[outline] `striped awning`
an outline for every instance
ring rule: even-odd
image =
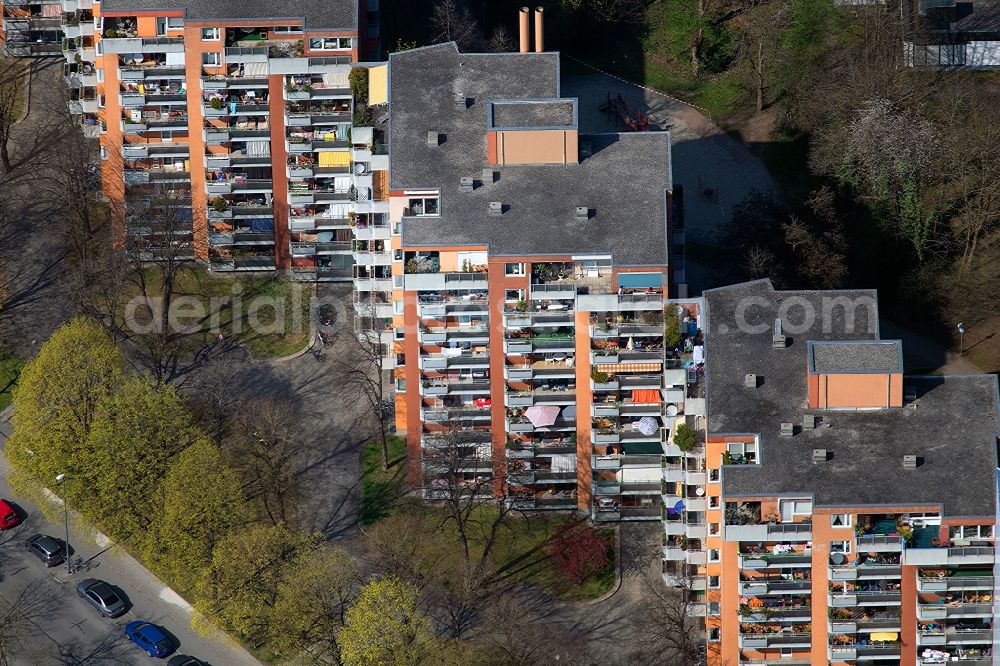
[[[597,371],[610,374],[629,373],[653,373],[661,371],[661,363],[651,362],[643,363],[627,363],[605,364],[596,364]]]

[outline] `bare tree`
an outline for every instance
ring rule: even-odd
[[[548,663],[558,654],[558,664],[586,664],[599,663],[600,659],[594,653],[585,636],[573,634],[545,621],[545,617],[523,599],[509,593],[495,594],[483,614],[482,629],[474,639],[484,654],[489,656],[489,663],[493,666],[531,666],[535,664]]]
[[[263,398],[243,403],[237,415],[232,433],[225,447],[241,480],[248,497],[258,503],[262,511],[273,524],[294,524],[299,493],[299,471],[306,454],[314,444],[303,438],[297,427],[303,417],[289,401]]]
[[[430,21],[432,38],[434,42],[444,42],[455,41],[462,51],[476,50],[483,40],[478,23],[462,0],[437,0],[434,5]]]
[[[683,666],[698,666],[704,663],[704,630],[702,620],[693,612],[695,603],[689,579],[681,578],[677,580],[678,586],[674,587],[665,585],[663,580],[652,577],[643,586],[644,594],[643,605],[646,629],[642,634],[641,639],[647,652],[652,651],[662,654],[667,663]]]
[[[358,392],[365,403],[368,414],[378,425],[378,434],[382,455],[383,470],[388,470],[390,466],[388,444],[392,415],[392,402],[386,369],[386,355],[390,352],[380,338],[384,328],[380,326],[381,318],[377,316],[377,307],[385,301],[378,292],[372,291],[366,294],[358,293],[361,310],[356,322],[356,328],[344,328],[349,343],[356,349],[348,356],[351,360],[342,366],[347,386]]]
[[[484,45],[484,50],[488,52],[507,52],[513,50],[513,42],[511,36],[503,25],[494,28]]]
[[[30,581],[11,598],[0,597],[0,666],[11,666],[17,661],[17,657],[26,655],[37,647],[38,628],[37,623],[52,616],[62,604],[56,590],[48,589],[48,578]]]
[[[136,180],[146,174],[125,170],[121,155],[111,150],[112,170],[122,167],[126,179],[118,191],[107,192],[112,199],[110,232],[98,230],[96,236],[106,242],[90,244],[87,250],[89,258],[72,285],[81,309],[99,321],[115,339],[128,343],[131,356],[159,382],[174,381],[181,373],[181,362],[194,351],[190,347],[196,335],[202,333],[203,321],[181,322],[172,317],[176,300],[184,294],[184,278],[195,271],[190,192],[183,184],[173,187]],[[86,244],[87,224],[93,232],[97,221],[88,218],[77,222],[80,245]],[[78,217],[85,215],[81,206],[74,214]],[[76,186],[67,189],[68,196]]]

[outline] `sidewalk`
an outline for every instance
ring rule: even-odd
[[[95,565],[92,570],[69,575],[64,567],[57,567],[45,572],[70,588],[81,579],[90,576],[99,578],[118,586],[127,593],[133,609],[125,619],[143,619],[163,626],[175,636],[180,644],[179,653],[193,655],[213,665],[259,666],[260,662],[229,636],[207,624],[192,606],[134,558],[104,535],[86,526],[85,522],[70,508],[70,543],[75,555]],[[65,525],[49,523],[35,504],[20,498],[15,499],[25,509],[38,528],[61,539]],[[0,496],[12,497],[7,480],[9,467],[5,456],[0,455]],[[0,423],[0,449],[6,444],[5,423]],[[51,496],[52,506],[59,507],[62,503],[52,491],[43,491]],[[193,627],[193,620],[197,620],[197,632]],[[64,594],[75,594],[67,589]]]

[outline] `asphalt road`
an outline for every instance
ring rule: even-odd
[[[68,574],[65,565],[48,569],[25,550],[25,541],[38,532],[63,540],[64,525],[49,523],[34,504],[12,495],[8,482],[6,460],[0,457],[0,496],[14,503],[27,517],[21,525],[0,534],[0,618],[25,589],[32,608],[40,609],[32,623],[33,631],[17,648],[15,664],[27,666],[60,665],[101,665],[150,664],[158,662],[123,637],[123,627],[130,621],[140,619],[157,624],[173,639],[179,653],[195,656],[215,666],[258,664],[242,648],[225,644],[219,637],[202,636],[191,629],[189,611],[180,599],[114,546],[104,548],[87,540],[71,525],[70,539],[71,551],[93,564],[91,570]],[[111,583],[128,601],[131,609],[117,620],[102,617],[76,594],[76,583],[89,576]]]

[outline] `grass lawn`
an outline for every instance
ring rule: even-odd
[[[406,471],[405,457],[406,453],[405,440],[396,436],[388,438],[390,469],[387,471],[382,469],[382,455],[380,442],[376,441],[370,443],[364,452],[362,471],[362,524],[369,525],[388,516],[396,509],[402,492]]]
[[[12,392],[17,382],[21,370],[24,364],[22,360],[0,349],[0,410],[6,408],[12,401]]]
[[[554,535],[559,526],[574,519],[568,515],[545,512],[539,512],[512,516],[507,529],[501,529],[494,547],[492,558],[500,574],[514,579],[541,585],[549,589],[562,600],[571,601],[594,599],[606,593],[614,583],[616,566],[613,555],[618,551],[614,545],[615,533],[613,529],[606,528],[598,530],[612,542],[608,567],[589,577],[578,585],[567,579],[557,567],[543,544]],[[492,507],[481,507],[482,522],[488,523],[491,516],[497,510]],[[481,550],[486,534],[473,535],[473,551]],[[445,530],[455,531],[453,524],[449,523]]]
[[[220,332],[231,342],[238,342],[248,348],[258,359],[287,356],[303,349],[310,341],[310,301],[313,294],[312,287],[274,276],[260,277],[245,276],[223,277],[211,275],[201,267],[183,271],[178,277],[176,295],[185,297],[185,316],[180,323],[193,329],[187,342],[192,349],[196,349],[215,340]],[[150,292],[156,293],[155,285],[160,276],[155,268],[149,268],[147,277],[155,287]]]

